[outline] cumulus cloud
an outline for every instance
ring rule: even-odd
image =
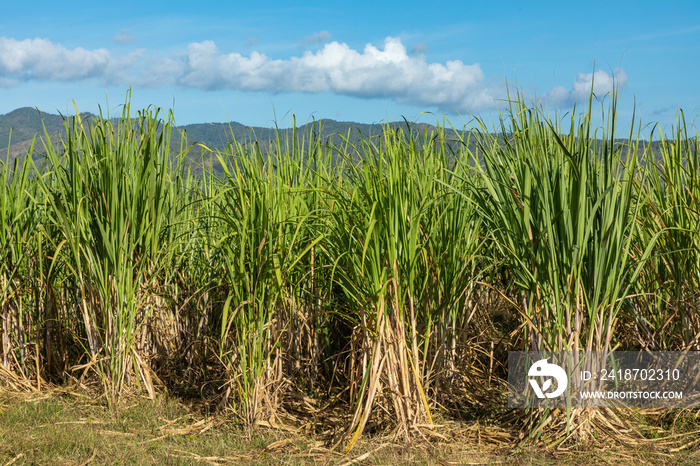
[[[466,64],[459,60],[442,63],[428,63],[423,55],[411,56],[398,38],[387,37],[382,48],[367,44],[361,52],[336,41],[325,44],[320,50],[285,59],[272,59],[256,51],[246,56],[237,53],[222,53],[212,41],[191,43],[179,54],[160,58],[140,49],[118,58],[105,48],[90,50],[82,48],[69,49],[45,39],[18,40],[0,37],[0,85],[28,80],[74,81],[94,78],[106,83],[134,86],[198,88],[208,90],[236,89],[245,91],[331,93],[367,98],[390,98],[400,102],[442,107],[447,111],[482,108],[492,104],[496,91],[484,85],[484,75],[479,64]],[[326,31],[322,31],[306,39],[315,42],[326,41],[331,35]],[[124,39],[131,36],[125,31],[117,35]]]
[[[191,43],[179,53],[165,57],[141,48],[117,57],[104,48],[89,50],[80,47],[71,49],[44,39],[17,40],[0,36],[0,87],[8,87],[28,80],[67,81],[95,80],[100,83],[140,87],[177,87],[210,90],[230,89],[276,93],[291,92],[338,94],[363,98],[387,98],[403,103],[434,107],[446,112],[471,112],[494,106],[496,100],[504,97],[504,86],[489,86],[479,63],[467,64],[458,59],[436,64],[428,62],[423,52],[424,44],[416,44],[410,54],[399,38],[387,37],[380,48],[369,43],[361,50],[355,50],[346,44],[335,41],[324,44],[320,49],[283,59],[273,59],[259,52],[253,52],[246,56],[235,52],[229,53],[221,52],[213,41]],[[578,74],[571,88],[555,87],[547,96],[562,104],[587,96],[591,86],[598,97],[612,91],[614,85],[626,86],[628,76],[623,69],[615,69],[612,75],[604,71]],[[318,42],[327,41],[331,34],[322,31],[306,39]]]
[[[246,57],[238,53],[221,53],[211,41],[190,44],[181,56],[154,64],[148,75],[157,76],[168,70],[163,77],[171,84],[189,88],[216,89],[236,89],[254,91],[285,92],[333,93],[366,98],[385,97],[408,103],[463,109],[479,108],[491,105],[496,93],[484,84],[484,75],[479,64],[468,65],[459,60],[443,63],[428,63],[423,56],[410,56],[400,39],[389,37],[385,40],[383,49],[368,43],[361,52],[335,41],[327,44],[315,52],[306,51],[302,56],[283,60],[270,58],[255,51]]]
[[[82,48],[69,49],[45,39],[16,40],[2,37],[0,41],[0,85],[5,87],[25,80],[75,81],[95,78],[105,83],[135,86],[196,88],[208,90],[235,89],[246,91],[332,93],[368,98],[391,98],[400,102],[442,107],[447,111],[479,108],[491,105],[496,93],[484,84],[484,75],[479,64],[466,64],[459,60],[429,64],[423,56],[410,56],[399,38],[387,37],[382,48],[367,44],[361,52],[336,41],[325,44],[320,50],[285,59],[272,59],[257,51],[245,56],[238,53],[222,53],[212,41],[191,43],[179,54],[160,58],[140,49],[118,58],[105,48],[90,50]],[[331,36],[326,30],[307,38],[307,42],[324,42]],[[126,40],[130,35],[126,30],[120,32],[114,39]]]
[[[619,68],[615,68],[611,74],[602,70],[597,70],[593,73],[578,73],[577,76],[570,89],[560,86],[555,86],[547,95],[547,101],[555,101],[560,105],[567,106],[582,100],[587,100],[591,92],[598,98],[603,98],[616,90],[624,89],[628,83],[628,76],[626,70]]]
[[[81,47],[69,49],[45,39],[30,39],[19,41],[10,38],[0,37],[0,77],[14,79],[38,79],[63,81],[83,79],[98,76],[104,76],[112,61],[112,57],[109,51],[104,49],[87,50]]]
[[[604,71],[598,70],[593,73],[579,73],[573,85],[573,92],[575,97],[579,98],[588,96],[592,90],[595,95],[600,98],[614,91],[616,86],[623,87],[627,85],[628,79],[626,71],[620,68],[616,68],[611,75]]]

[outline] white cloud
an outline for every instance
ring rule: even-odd
[[[410,56],[399,38],[386,37],[382,49],[368,43],[361,52],[336,41],[325,44],[320,50],[285,59],[272,59],[256,51],[245,57],[238,53],[221,53],[213,41],[191,43],[179,54],[163,57],[139,49],[118,58],[105,48],[90,50],[82,48],[69,49],[45,39],[18,40],[0,37],[0,85],[5,86],[29,80],[64,81],[78,81],[92,78],[108,84],[154,87],[176,86],[209,90],[236,89],[245,91],[331,93],[367,98],[390,98],[400,102],[439,107],[445,111],[474,110],[492,105],[495,96],[501,92],[485,86],[483,73],[479,64],[466,64],[459,60],[443,63],[428,63],[423,55]],[[326,30],[306,38],[317,42],[326,40],[331,36]],[[125,29],[115,36],[114,40],[131,38]]]
[[[104,76],[113,60],[109,51],[104,49],[87,50],[80,47],[71,50],[45,39],[30,39],[19,41],[10,38],[0,37],[0,77],[14,79],[37,79],[63,81],[83,79],[98,76]]]
[[[593,73],[579,73],[573,85],[573,93],[575,98],[587,98],[592,90],[595,95],[600,98],[614,91],[616,86],[623,87],[627,85],[628,79],[626,71],[620,68],[616,68],[611,75],[604,71],[598,70]]]
[[[388,98],[398,102],[438,108],[445,112],[473,112],[496,106],[495,100],[505,98],[504,86],[488,85],[479,63],[467,64],[458,59],[440,63],[429,63],[421,52],[425,50],[425,44],[416,44],[410,54],[399,38],[387,37],[381,48],[368,43],[362,50],[355,50],[346,44],[335,41],[324,44],[320,49],[283,59],[273,59],[259,52],[247,54],[221,52],[213,41],[191,43],[179,53],[167,56],[141,49],[117,57],[105,48],[89,50],[81,47],[70,49],[45,39],[17,40],[0,36],[0,87],[9,87],[29,80],[48,81],[72,81],[95,80],[100,83],[138,87],[177,87],[210,90],[232,89],[275,93],[292,92],[337,94],[362,98]],[[588,96],[591,87],[599,98],[612,91],[614,86],[624,87],[629,79],[623,69],[616,69],[611,73],[599,70],[592,73],[579,73],[569,89],[558,86],[549,91],[547,98],[565,106]],[[327,41],[330,35],[326,30],[306,38],[317,43]],[[122,30],[113,40],[130,38],[129,30]]]
[[[546,98],[548,102],[555,103],[559,106],[570,106],[579,101],[586,101],[592,91],[597,98],[601,99],[610,94],[626,87],[628,83],[628,76],[626,70],[619,68],[615,68],[612,74],[602,70],[597,70],[593,73],[578,73],[576,78],[570,89],[560,86],[556,86],[547,93]]]
[[[347,44],[334,41],[315,52],[305,52],[302,56],[281,60],[274,60],[254,51],[247,57],[237,53],[221,54],[212,41],[190,44],[185,52],[173,62],[169,59],[154,65],[148,74],[157,77],[167,63],[171,71],[162,77],[170,83],[190,88],[215,89],[236,89],[253,91],[284,92],[334,93],[365,98],[386,97],[407,103],[444,107],[448,111],[487,107],[492,104],[497,91],[484,85],[484,76],[479,64],[467,65],[459,60],[449,61],[444,64],[427,62],[423,56],[409,56],[400,39],[388,37],[385,41],[383,50],[368,43],[362,52],[351,49]]]

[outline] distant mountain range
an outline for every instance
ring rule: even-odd
[[[0,116],[0,157],[4,159],[9,148],[11,158],[26,155],[32,140],[36,134],[35,152],[43,152],[44,148],[40,139],[44,137],[44,126],[53,140],[57,141],[59,137],[65,136],[64,116],[41,112],[34,108],[24,107]],[[188,145],[198,143],[212,149],[223,149],[234,139],[239,142],[257,140],[263,147],[277,138],[276,129],[263,127],[251,127],[235,122],[229,123],[206,123],[178,126],[172,137],[171,147],[180,148],[180,134],[185,134]],[[341,122],[329,119],[325,119],[301,125],[297,129],[297,135],[308,136],[313,129],[324,140],[330,138],[336,144],[342,143],[343,136],[351,142],[355,143],[361,138],[381,135],[385,127],[380,124],[365,124],[349,122]],[[412,129],[422,132],[435,127],[423,123],[411,124]],[[280,135],[283,140],[292,134],[292,129],[280,129]],[[406,126],[406,122],[394,122],[391,126]],[[84,118],[90,118],[95,116],[88,113],[80,115]]]
[[[36,139],[33,156],[37,161],[43,152],[44,126],[54,142],[65,136],[64,116],[40,112],[35,108],[23,107],[0,116],[0,159],[5,160],[9,148],[10,159],[25,156],[35,135]],[[264,151],[270,142],[277,139],[276,129],[264,127],[251,127],[235,122],[229,123],[205,123],[180,126],[172,134],[171,145],[172,149],[179,149],[182,134],[184,134],[188,145],[200,144],[212,149],[223,149],[234,139],[239,142],[257,141]],[[355,145],[362,138],[371,138],[381,136],[386,126],[382,124],[365,124],[350,122],[341,122],[330,119],[323,119],[299,126],[296,130],[297,136],[304,136],[308,145],[308,136],[312,133],[319,136],[323,142],[328,141],[340,146],[345,140]],[[414,133],[423,135],[426,131],[431,132],[436,130],[435,126],[422,123],[409,123]],[[460,136],[451,130],[446,130],[447,141],[452,150],[458,150]],[[283,142],[292,136],[293,128],[279,129],[280,137]],[[195,164],[201,155],[201,150],[194,149],[188,152]],[[406,129],[406,121],[390,122],[391,127],[401,127]],[[651,142],[651,149],[658,153],[658,142]],[[476,138],[472,137],[470,141],[470,149],[475,150],[474,142]],[[81,114],[82,118],[95,118],[91,113]],[[644,148],[649,143],[642,143]],[[464,134],[461,139],[467,139]]]

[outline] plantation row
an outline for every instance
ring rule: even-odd
[[[333,411],[319,408],[330,401],[351,413],[340,426],[342,444],[348,449],[375,418],[389,419],[404,436],[433,423],[433,413],[458,417],[502,403],[507,350],[697,349],[700,324],[696,310],[700,280],[700,195],[697,136],[688,137],[682,119],[670,136],[661,133],[660,151],[643,150],[635,127],[624,144],[616,141],[614,99],[599,127],[592,126],[592,100],[584,114],[573,112],[569,122],[552,121],[517,99],[495,127],[468,133],[456,153],[446,141],[446,129],[420,134],[388,128],[381,138],[334,146],[310,134],[272,141],[269,152],[262,153],[257,144],[233,142],[225,151],[205,151],[202,165],[224,167],[195,178],[187,164],[189,147],[169,148],[171,120],[158,111],[143,110],[132,121],[127,103],[120,119],[66,120],[66,139],[54,145],[46,134],[31,150],[44,154],[41,167],[26,156],[24,163],[2,164],[0,188],[0,384],[25,391],[48,383],[97,382],[110,405],[128,391],[189,387],[196,396],[216,394],[220,406],[234,410],[247,425]],[[567,412],[567,422],[595,424],[595,418]]]

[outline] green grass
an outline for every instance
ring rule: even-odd
[[[216,421],[216,429],[199,434],[203,427],[211,426],[215,421],[190,414],[186,408],[172,401],[158,400],[154,403],[141,401],[112,412],[105,407],[88,404],[77,404],[63,398],[42,399],[36,400],[26,399],[13,402],[13,406],[0,414],[1,462],[5,464],[14,458],[19,458],[17,464],[52,464],[83,463],[90,460],[95,464],[200,464],[194,455],[205,457],[229,457],[240,456],[243,461],[252,463],[256,458],[265,463],[264,446],[273,441],[274,435],[255,434],[246,438],[240,430],[230,427],[225,419]]]

